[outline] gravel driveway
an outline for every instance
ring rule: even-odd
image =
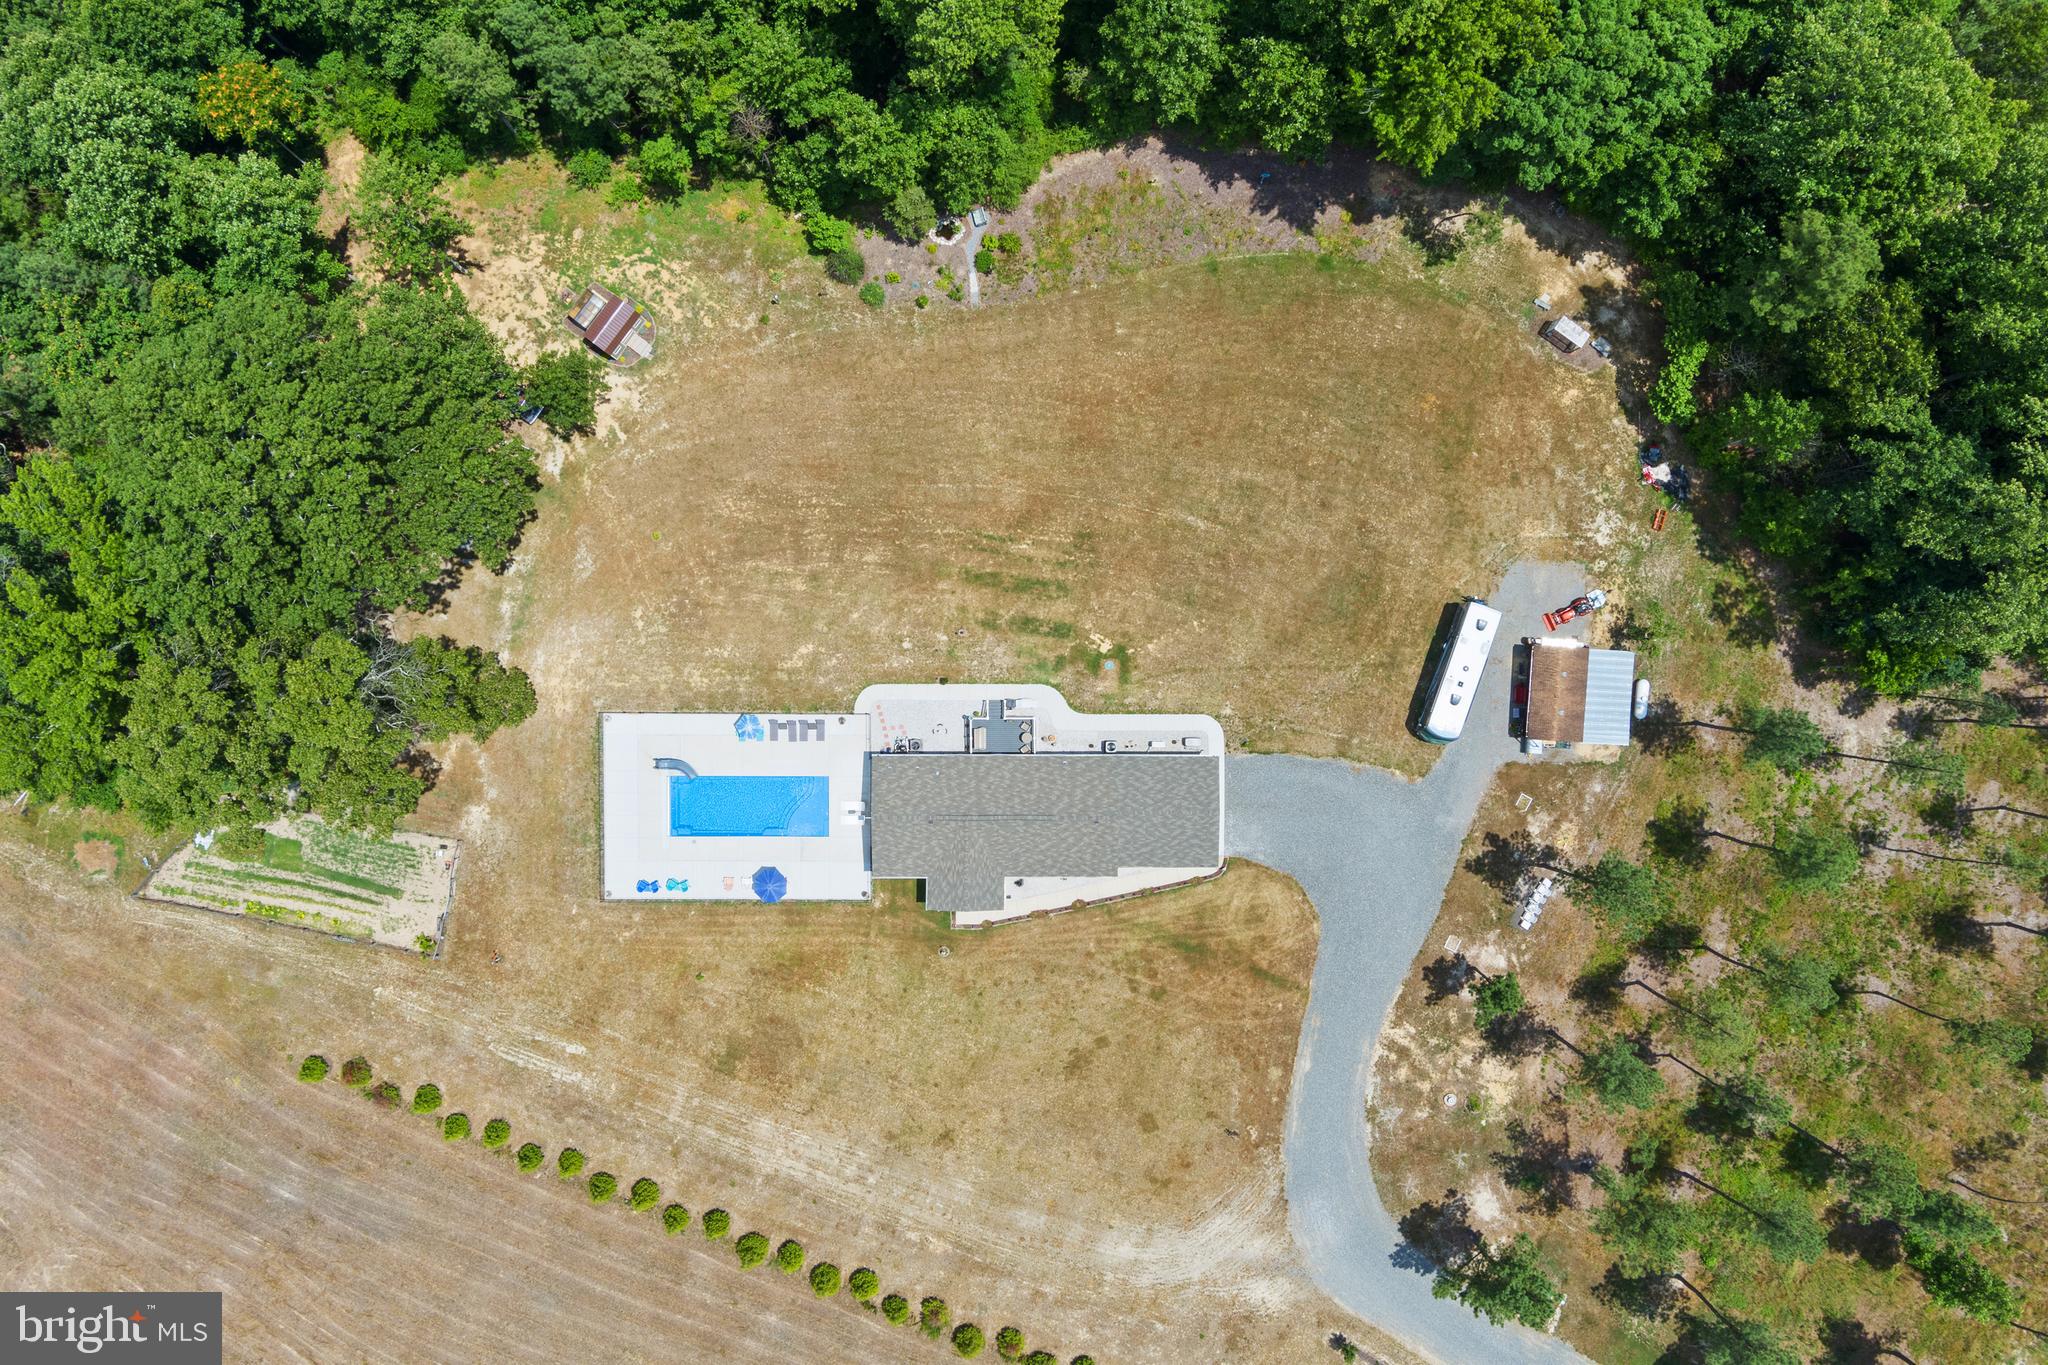
[[[1518,756],[1507,731],[1508,644],[1541,631],[1541,613],[1584,590],[1584,570],[1572,565],[1519,563],[1487,600],[1504,612],[1501,634],[1465,732],[1419,783],[1336,761],[1250,754],[1227,760],[1227,851],[1293,875],[1313,902],[1321,919],[1320,945],[1293,1081],[1285,1144],[1286,1190],[1293,1233],[1315,1282],[1338,1302],[1427,1355],[1447,1363],[1581,1360],[1563,1343],[1524,1328],[1496,1329],[1455,1302],[1433,1299],[1430,1275],[1403,1246],[1392,1215],[1380,1203],[1370,1171],[1365,1110],[1376,1038],[1437,914],[1466,832],[1498,767]]]

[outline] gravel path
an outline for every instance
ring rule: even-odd
[[[1376,1038],[1432,925],[1469,825],[1498,767],[1518,756],[1507,729],[1509,643],[1542,631],[1540,613],[1582,592],[1586,579],[1576,565],[1522,563],[1513,566],[1488,602],[1504,611],[1501,634],[1465,733],[1419,783],[1336,761],[1251,754],[1227,760],[1227,851],[1286,872],[1299,882],[1321,916],[1320,947],[1294,1075],[1285,1145],[1286,1189],[1292,1229],[1315,1282],[1340,1303],[1426,1355],[1447,1362],[1580,1360],[1564,1343],[1523,1328],[1496,1329],[1457,1303],[1432,1298],[1431,1273],[1402,1241],[1372,1182],[1365,1110]]]

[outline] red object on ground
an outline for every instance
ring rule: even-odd
[[[1653,531],[1662,531],[1666,525],[1669,508],[1661,507],[1655,511],[1653,519]]]
[[[1581,596],[1565,606],[1554,611],[1545,613],[1543,619],[1547,629],[1554,631],[1562,625],[1590,612],[1593,608],[1587,597]]]

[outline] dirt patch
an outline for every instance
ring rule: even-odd
[[[318,232],[345,261],[351,271],[360,273],[368,270],[368,244],[352,227],[350,216],[356,205],[356,196],[369,153],[365,145],[351,133],[344,132],[328,143],[324,152],[326,179],[319,201]]]
[[[115,844],[104,839],[81,839],[72,846],[72,861],[91,880],[105,880],[111,878],[119,868],[120,854]]]
[[[1258,152],[1211,152],[1176,139],[1150,137],[1058,158],[1012,210],[993,212],[984,242],[996,257],[996,269],[981,279],[985,306],[1091,286],[1146,270],[1224,256],[1306,253],[1366,261],[1414,254],[1404,243],[1409,215],[1460,210],[1472,201],[1464,190],[1423,184],[1410,171],[1338,145],[1314,162],[1297,162]],[[1534,325],[1533,299],[1547,296],[1557,311],[1576,314],[1627,352],[1651,355],[1658,340],[1631,292],[1635,265],[1624,249],[1580,220],[1561,215],[1547,196],[1509,195],[1508,242],[1537,249],[1541,259],[1525,276]],[[921,294],[933,310],[964,307],[949,297],[948,283],[962,281],[973,266],[962,245],[936,241],[906,243],[872,232],[861,239],[870,279],[882,285],[889,307],[912,307]],[[1004,233],[1021,241],[1014,254],[996,249]],[[1580,364],[1600,364],[1588,351]]]

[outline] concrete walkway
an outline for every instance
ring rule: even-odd
[[[963,240],[967,268],[966,283],[968,305],[975,307],[980,306],[979,272],[974,265],[975,256],[979,252],[988,225],[976,226],[971,222],[971,216],[963,216],[962,222],[965,229]]]
[[[1520,563],[1487,600],[1504,612],[1501,633],[1463,737],[1445,750],[1426,778],[1417,783],[1332,760],[1256,755],[1231,757],[1226,768],[1227,851],[1294,876],[1316,907],[1321,921],[1319,951],[1294,1074],[1285,1143],[1286,1187],[1292,1230],[1314,1281],[1341,1305],[1443,1363],[1580,1360],[1565,1344],[1522,1327],[1496,1329],[1461,1305],[1431,1297],[1431,1273],[1402,1240],[1371,1179],[1365,1111],[1375,1041],[1435,919],[1468,828],[1497,769],[1518,756],[1506,730],[1511,643],[1542,632],[1541,613],[1576,596],[1586,585],[1582,569],[1569,565]]]

